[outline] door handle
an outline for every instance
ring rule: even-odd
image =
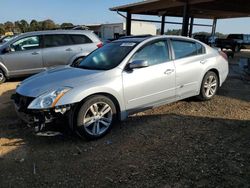
[[[74,51],[70,48],[69,48],[67,49],[65,50],[67,51]]]
[[[204,64],[208,61],[206,60],[201,60],[200,63],[202,64]]]
[[[174,69],[168,69],[163,73],[168,75],[174,72]]]
[[[30,54],[34,55],[38,55],[40,53],[38,52],[33,52]]]

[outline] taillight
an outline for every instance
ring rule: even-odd
[[[228,61],[228,57],[227,54],[222,51],[219,51],[219,53],[224,59]]]
[[[103,43],[101,42],[97,44],[97,47],[100,48],[103,46]]]

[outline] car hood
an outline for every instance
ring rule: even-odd
[[[105,71],[93,70],[89,70],[71,67],[69,66],[65,66],[67,67],[61,67],[48,70],[33,76],[23,81],[17,89],[16,92],[22,95],[32,97],[37,97],[46,92],[50,91],[66,86],[74,88],[80,85],[84,84],[88,82],[93,81],[93,79],[102,75]]]

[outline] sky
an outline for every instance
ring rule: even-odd
[[[110,11],[109,8],[130,3],[138,2],[138,0],[0,0],[0,5],[1,9],[0,14],[0,23],[3,23],[7,21],[15,21],[23,19],[30,21],[33,19],[35,19],[39,21],[47,19],[51,19],[57,23],[70,22],[76,25],[92,24],[101,23],[114,23],[126,21],[115,12]],[[250,18],[240,18],[236,19],[228,19],[218,20],[216,32],[221,32],[226,34],[231,33],[250,33]],[[201,31],[206,31],[210,32],[212,28],[206,27],[198,27],[194,27],[194,32]],[[212,24],[212,20],[207,20],[195,19],[194,23]],[[182,27],[179,25],[169,25],[169,24],[164,27],[167,29],[179,29]],[[165,21],[182,21],[182,19],[178,18],[167,17]],[[149,17],[155,20],[160,20],[161,17],[155,16],[153,17]],[[150,18],[143,16],[134,16],[134,18]]]

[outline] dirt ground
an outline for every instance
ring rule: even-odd
[[[31,130],[19,120],[15,113],[10,98],[18,82],[12,80],[0,86],[0,187],[167,187],[250,187],[250,84],[237,75],[239,54],[231,62],[231,74],[214,99],[207,102],[201,102],[195,99],[189,99],[167,105],[132,116],[126,121],[115,126],[109,134],[100,140],[88,142],[68,133],[66,128],[62,128],[64,135],[55,137],[38,137],[32,134]],[[241,56],[247,55],[242,51]]]

